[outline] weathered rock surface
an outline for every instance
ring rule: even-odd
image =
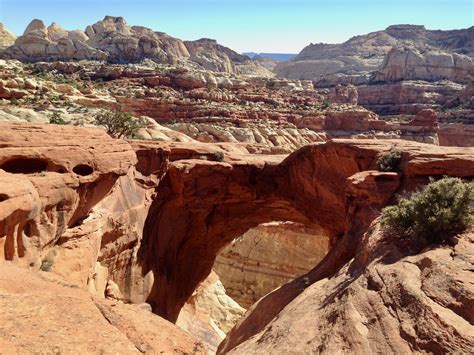
[[[261,298],[275,289],[310,270],[321,261],[328,251],[329,247],[327,238],[319,236],[317,231],[298,224],[287,222],[274,222],[263,224],[250,230],[235,240],[221,251],[218,255],[213,269],[218,275],[226,289],[226,293],[244,307],[248,308]]]
[[[228,296],[216,273],[212,272],[197,288],[181,310],[178,318],[176,324],[181,328],[203,342],[212,353],[215,353],[220,342],[224,339],[225,335],[237,322],[241,316],[245,313],[245,309]]]
[[[474,236],[472,232],[462,235],[455,246],[433,246],[427,248],[417,255],[409,255],[405,249],[396,247],[394,241],[383,236],[376,223],[365,236],[354,258],[334,275],[305,286],[299,295],[280,312],[278,316],[253,337],[234,348],[230,353],[245,354],[258,352],[271,353],[277,350],[284,353],[295,351],[306,353],[315,352],[329,354],[344,352],[369,354],[386,352],[398,354],[419,353],[470,352],[474,344],[474,321],[472,307],[474,300],[474,288],[469,280],[474,261]]]
[[[464,85],[448,81],[432,82],[407,80],[395,83],[381,83],[374,85],[362,85],[357,87],[358,95],[358,104],[381,115],[416,114],[419,110],[427,108],[439,109],[449,102],[457,98],[464,88]]]
[[[113,140],[102,131],[95,129],[75,128],[56,126],[16,124],[1,122],[0,126],[3,133],[0,139],[0,174],[2,182],[1,195],[0,232],[1,260],[9,260],[39,268],[49,250],[59,239],[66,230],[76,225],[87,216],[91,209],[105,197],[120,176],[126,174],[136,161],[135,155],[129,144],[123,141]]]
[[[0,315],[0,349],[4,354],[68,353],[72,352],[114,354],[120,353],[137,354],[143,353],[154,354],[162,352],[181,354],[207,354],[205,347],[191,336],[173,324],[135,305],[126,305],[120,302],[100,300],[92,296],[86,291],[78,288],[51,273],[37,273],[14,266],[9,263],[0,262],[0,307],[2,311]]]
[[[0,212],[2,258],[26,268],[46,270],[66,277],[68,284],[89,290],[99,299],[107,297],[142,304],[146,300],[155,312],[175,321],[185,302],[200,325],[193,328],[208,345],[223,335],[218,330],[229,329],[240,311],[236,311],[231,319],[221,312],[225,309],[240,309],[227,298],[216,281],[210,282],[212,286],[193,295],[198,286],[209,274],[219,250],[250,228],[269,221],[288,220],[315,228],[333,247],[318,266],[303,277],[282,287],[259,301],[230,336],[224,346],[229,349],[259,332],[308,285],[332,275],[355,256],[361,237],[382,207],[400,191],[417,188],[431,176],[451,175],[472,178],[474,174],[474,154],[471,149],[443,148],[404,141],[337,141],[305,147],[289,156],[251,154],[244,146],[228,144],[134,141],[130,143],[111,139],[101,130],[63,126],[2,123],[2,147],[0,151]],[[403,151],[403,178],[396,174],[372,171],[379,156],[393,148]],[[120,315],[107,313],[106,318],[136,338],[127,321]],[[17,346],[30,341],[27,335],[7,339],[6,346]],[[419,119],[432,122],[431,112],[425,112]],[[45,144],[52,135],[55,142]],[[218,303],[219,307],[210,309],[209,305]],[[204,318],[200,309],[208,309]]]
[[[1,23],[0,24],[0,49],[5,48],[11,46],[14,42],[16,38],[16,36],[12,33]]]

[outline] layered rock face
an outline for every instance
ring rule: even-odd
[[[428,108],[437,109],[441,108],[449,102],[456,99],[463,90],[465,85],[452,82],[436,82],[432,83],[421,81],[408,80],[395,83],[381,83],[374,85],[362,85],[357,87],[358,95],[358,104],[382,115],[416,114],[419,110]]]
[[[57,345],[61,350],[73,347],[75,343],[64,340],[73,328],[85,352],[101,348],[81,341],[87,335],[77,329],[77,320],[85,316],[99,327],[106,320],[115,327],[104,327],[114,343],[127,348],[132,344],[141,352],[174,346],[187,352],[202,351],[193,339],[182,337],[180,331],[159,318],[150,318],[135,307],[103,301],[104,297],[136,303],[149,302],[155,313],[175,321],[182,309],[188,312],[182,327],[204,339],[210,350],[243,310],[226,296],[220,283],[211,277],[198,289],[199,284],[209,276],[218,252],[238,236],[261,223],[278,220],[290,220],[316,230],[332,247],[315,269],[261,299],[231,333],[221,350],[229,350],[261,331],[308,286],[334,274],[362,249],[361,238],[380,210],[401,191],[416,189],[431,176],[449,175],[470,178],[474,177],[474,156],[472,149],[442,148],[405,141],[342,140],[307,146],[288,156],[251,154],[243,145],[134,141],[130,143],[111,139],[101,130],[66,126],[2,123],[2,147],[0,151],[0,211],[0,238],[3,260],[38,272],[51,271],[55,281],[51,293],[48,285],[35,281],[14,282],[8,278],[29,280],[28,271],[5,271],[0,287],[4,295],[2,340],[7,349],[35,349],[39,341],[35,332],[26,334],[22,329],[42,319],[33,315],[26,323],[16,320],[23,309],[34,315],[38,305],[53,300],[46,318],[48,322],[62,324],[56,316],[66,317],[59,334],[64,335]],[[372,171],[379,156],[395,148],[403,151],[402,174]],[[462,349],[451,338],[441,344],[444,349]],[[427,112],[417,118],[425,124],[433,123],[433,116]],[[102,344],[103,333],[97,332],[93,337]],[[454,328],[464,337],[463,331],[455,320]],[[97,296],[84,296],[84,289]],[[161,329],[161,336],[155,335],[155,329]],[[45,144],[51,136],[55,142]],[[29,296],[22,296],[30,288]]]
[[[329,240],[323,236],[318,235],[318,231],[293,223],[272,222],[264,224],[250,230],[227,246],[218,255],[213,270],[219,275],[228,295],[244,307],[248,308],[261,298],[275,289],[310,270],[322,260],[329,248]]]

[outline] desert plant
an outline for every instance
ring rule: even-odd
[[[331,102],[328,100],[324,100],[322,104],[322,108],[326,109],[327,108],[331,107]]]
[[[471,202],[474,197],[474,184],[471,182],[464,182],[458,178],[445,177],[445,178],[429,184],[421,191],[414,193],[407,197],[400,199],[398,205],[386,207],[382,211],[382,224],[385,231],[401,237],[422,238],[428,242],[438,242],[466,229],[472,224],[473,216],[473,211],[470,206]]]
[[[135,118],[129,113],[125,112],[111,111],[105,110],[96,114],[94,122],[97,125],[105,127],[108,134],[115,138],[129,137],[133,137],[137,135],[139,129],[146,126],[146,120],[142,118]]]
[[[46,256],[42,261],[40,268],[40,270],[47,272],[49,272],[51,269],[54,263],[54,260],[56,256],[57,252],[55,249],[51,249]]]
[[[224,157],[224,153],[220,151],[217,151],[213,153],[213,160],[219,162],[220,162],[224,161],[225,155]]]
[[[55,112],[51,114],[49,118],[49,123],[52,124],[62,125],[66,125],[67,123],[61,116],[58,112]]]
[[[384,172],[398,172],[401,170],[402,152],[394,149],[392,150],[386,154],[382,155],[376,162],[378,170]]]

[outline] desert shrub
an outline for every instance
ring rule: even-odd
[[[328,100],[324,100],[322,104],[322,108],[326,109],[327,108],[331,107],[331,102]]]
[[[377,167],[379,171],[386,172],[398,172],[401,170],[402,152],[398,150],[392,150],[386,154],[382,155],[377,161]]]
[[[53,250],[50,250],[46,256],[42,261],[40,268],[41,271],[49,272],[51,270],[54,263],[54,259],[55,259],[57,253],[56,250],[52,249]]]
[[[67,123],[61,116],[58,112],[55,112],[51,114],[49,118],[49,123],[52,124],[62,125],[66,125]]]
[[[130,113],[105,110],[97,114],[96,114],[94,122],[97,125],[105,127],[108,134],[115,138],[129,137],[131,138],[137,135],[139,129],[146,126],[146,120],[141,118],[134,118]]]
[[[213,153],[213,160],[219,162],[220,162],[224,161],[224,157],[225,157],[223,152],[219,151]]]
[[[451,178],[447,177],[427,185],[422,191],[400,199],[398,205],[386,207],[382,211],[382,225],[386,231],[401,237],[422,238],[428,242],[438,242],[443,240],[456,233],[463,231],[471,225],[473,218],[473,211],[470,205],[471,201],[474,197],[474,187],[473,183],[465,182],[458,178]]]

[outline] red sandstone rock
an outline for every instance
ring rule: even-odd
[[[348,353],[386,353],[403,354],[424,352],[429,353],[469,353],[474,345],[474,314],[471,306],[474,299],[474,289],[469,281],[474,261],[474,234],[470,232],[461,235],[454,246],[447,245],[430,247],[413,256],[406,248],[397,247],[394,240],[386,237],[381,233],[378,223],[374,223],[360,244],[354,258],[330,277],[313,282],[310,274],[300,280],[298,296],[279,312],[277,316],[260,329],[254,329],[254,337],[243,336],[242,325],[233,331],[221,345],[219,353],[243,354],[280,352],[285,354],[294,352],[330,354],[343,352]],[[255,313],[265,311],[258,307],[246,318],[252,317],[257,322],[261,320]]]
[[[0,188],[1,199],[0,220],[0,241],[3,251],[0,258],[38,266],[43,250],[57,241],[66,230],[85,218],[93,206],[106,196],[120,175],[124,175],[136,161],[136,157],[128,143],[112,139],[102,130],[66,127],[55,125],[43,125],[0,123],[2,134],[0,138],[0,175],[3,182]]]
[[[134,305],[126,305],[120,302],[101,300],[70,284],[65,280],[50,273],[34,273],[0,261],[0,306],[1,310],[0,317],[0,350],[9,354],[42,353],[68,353],[72,352],[113,354],[122,353],[132,354],[165,352],[170,353],[207,354],[204,346],[178,327],[153,314]]]

